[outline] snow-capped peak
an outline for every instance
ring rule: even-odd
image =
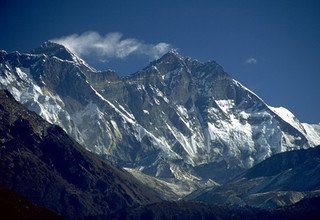
[[[54,56],[63,60],[74,61],[76,61],[76,55],[74,54],[64,46],[60,44],[50,41],[46,41],[37,48],[31,51],[32,54],[44,54],[50,57],[52,57]]]
[[[181,61],[185,58],[183,56],[178,53],[176,49],[172,49],[170,50],[155,62],[168,62],[177,61]]]
[[[31,54],[44,54],[50,57],[56,57],[62,60],[64,60],[74,62],[79,65],[83,65],[90,69],[90,70],[95,71],[95,69],[89,66],[86,62],[76,55],[63,45],[57,43],[49,40],[49,41],[44,42],[41,46],[31,51]]]
[[[293,115],[284,109],[271,108],[258,96],[228,75],[221,66],[214,62],[202,62],[181,56],[175,51],[170,51],[136,74],[121,78],[113,72],[104,72],[90,71],[82,65],[84,62],[62,45],[49,41],[33,51],[33,55],[15,55],[21,58],[17,59],[11,55],[0,56],[0,84],[11,92],[17,99],[52,123],[60,125],[74,138],[95,153],[102,154],[112,161],[157,177],[188,181],[197,179],[223,181],[273,154],[294,149],[312,147],[320,142],[319,126],[301,124]],[[45,54],[46,65],[40,65],[43,57],[37,54]]]

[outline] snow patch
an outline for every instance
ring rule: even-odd
[[[228,100],[215,100],[215,101],[223,112],[226,113],[227,113],[232,110],[235,105],[234,100],[230,99]]]
[[[274,107],[268,106],[271,110],[279,116],[285,121],[298,130],[303,133],[305,133],[303,128],[297,118],[287,109],[283,107]]]
[[[306,132],[307,137],[311,145],[314,146],[320,145],[320,124],[312,124],[302,123],[302,125],[304,128]]]

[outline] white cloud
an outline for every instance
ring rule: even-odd
[[[130,55],[137,54],[142,54],[154,59],[158,58],[165,53],[171,49],[171,45],[166,43],[162,42],[155,44],[146,44],[136,39],[132,38],[123,38],[122,34],[118,32],[109,33],[103,36],[96,32],[90,31],[80,34],[82,35],[74,34],[68,36],[64,36],[60,38],[54,39],[52,41],[63,45],[71,51],[80,57],[85,56],[92,55],[97,56],[101,60],[105,60],[109,58],[124,58]]]
[[[251,57],[247,59],[245,63],[248,64],[256,64],[257,62],[257,60],[253,57]]]

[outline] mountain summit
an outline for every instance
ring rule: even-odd
[[[93,71],[94,71],[94,68],[90,67],[89,66],[87,63],[72,52],[66,47],[65,46],[54,42],[49,40],[40,45],[41,46],[37,48],[32,50],[30,53],[39,55],[43,54],[49,57],[54,57],[58,58],[62,60],[74,62],[80,65],[84,65],[85,66]]]
[[[50,41],[46,41],[39,47],[31,51],[32,54],[44,54],[50,57],[52,57],[54,56],[63,60],[65,60],[74,61],[74,60],[76,56],[68,49],[64,46],[60,44]]]
[[[51,123],[58,124],[70,135],[90,150],[118,164],[172,183],[185,183],[190,191],[206,184],[213,184],[213,181],[221,183],[274,154],[295,149],[312,147],[320,143],[320,126],[301,123],[287,109],[270,107],[255,94],[226,73],[220,65],[213,61],[204,63],[180,55],[171,51],[142,70],[134,74],[120,78],[113,72],[101,72],[79,64],[65,47],[51,42],[46,42],[31,54],[13,55],[1,53],[0,63],[1,87],[9,90],[16,99]],[[37,54],[46,54],[46,60]]]

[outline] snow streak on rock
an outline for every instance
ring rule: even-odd
[[[312,147],[320,143],[320,125],[301,124],[295,116],[284,108],[274,108],[269,106],[255,94],[232,78],[215,62],[202,63],[196,60],[184,58],[173,50],[135,74],[120,79],[113,71],[96,71],[61,45],[47,42],[31,54],[0,53],[0,79],[1,87],[9,90],[16,99],[51,123],[61,126],[66,132],[91,151],[97,153],[122,166],[127,167],[172,183],[177,182],[194,183],[194,189],[211,181],[223,182],[275,153],[296,149]]]

